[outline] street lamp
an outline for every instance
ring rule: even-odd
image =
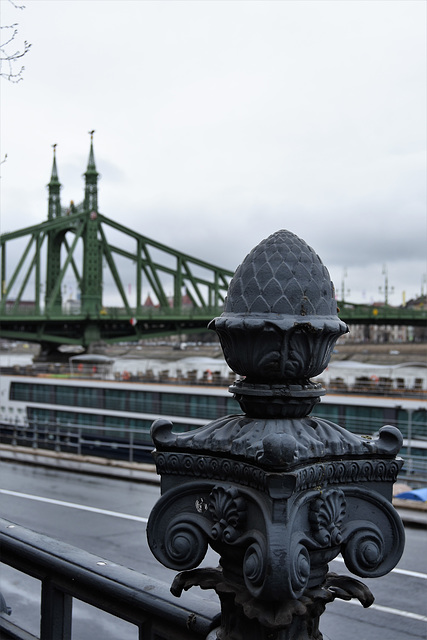
[[[379,286],[379,291],[380,293],[384,293],[385,301],[385,306],[388,306],[389,297],[389,293],[392,294],[394,293],[394,286],[389,287],[388,278],[388,272],[387,267],[384,263],[382,273],[384,276],[384,287]]]

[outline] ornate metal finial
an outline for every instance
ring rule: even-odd
[[[227,363],[243,378],[230,387],[245,414],[226,416],[193,431],[174,434],[172,422],[158,419],[152,428],[157,468],[162,477],[162,497],[152,511],[147,528],[148,541],[155,556],[168,567],[185,571],[177,576],[172,588],[175,595],[195,584],[216,590],[221,600],[223,617],[219,640],[264,640],[272,630],[280,640],[321,640],[317,622],[327,603],[338,597],[356,597],[367,607],[374,600],[368,588],[353,578],[328,574],[328,563],[341,552],[348,569],[360,577],[382,576],[394,567],[403,552],[404,535],[401,521],[391,505],[392,485],[403,462],[395,458],[403,441],[400,432],[390,425],[382,428],[377,438],[354,435],[334,423],[309,415],[324,390],[309,378],[322,372],[328,363],[337,338],[349,329],[338,317],[334,289],[327,270],[313,250],[293,233],[281,230],[260,243],[238,267],[229,287],[223,315],[209,323],[219,336]],[[196,569],[209,545],[220,554],[221,570]]]
[[[320,386],[309,382],[310,377],[318,375],[327,367],[335,343],[339,336],[348,331],[347,325],[338,318],[334,287],[327,270],[317,255],[305,242],[289,231],[281,230],[270,236],[253,249],[238,268],[230,284],[223,314],[209,325],[219,336],[225,357],[231,369],[246,379],[232,388],[244,410],[255,416],[264,415],[268,404],[268,415],[300,417],[302,410],[306,416],[324,392]],[[254,402],[253,383],[266,385],[262,398],[256,393]],[[298,398],[298,403],[291,399]]]

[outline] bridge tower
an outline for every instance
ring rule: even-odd
[[[83,244],[82,276],[79,285],[81,292],[81,310],[85,313],[99,313],[102,307],[102,249],[99,239],[98,194],[98,180],[99,174],[96,169],[93,146],[93,131],[91,131],[90,151],[87,168],[84,174],[85,181],[84,202],[76,207],[72,201],[68,210],[61,209],[60,195],[61,183],[59,182],[56,159],[56,146],[55,144],[51,177],[48,187],[49,192],[48,205],[48,221],[74,214],[77,210],[81,214],[78,221],[71,217],[69,225],[63,225],[49,229],[48,238],[47,267],[45,301],[46,309],[52,314],[61,313],[62,305],[61,280],[61,251],[64,247],[68,251],[66,239],[66,233],[71,231],[77,236],[81,236]]]
[[[83,271],[81,287],[81,308],[83,312],[95,313],[99,313],[102,307],[102,248],[98,238],[99,234],[98,199],[98,186],[97,186],[99,174],[96,170],[93,147],[93,137],[94,131],[91,131],[90,151],[87,168],[85,175],[85,191],[83,207],[87,218],[86,230],[83,236]]]
[[[60,287],[56,295],[55,286],[58,281],[61,270],[61,246],[64,236],[64,231],[53,229],[48,232],[47,268],[46,277],[45,302],[45,306],[54,312],[61,312],[62,300],[61,290]],[[60,196],[61,184],[59,181],[56,160],[56,143],[53,146],[53,160],[51,176],[48,186],[48,220],[52,220],[61,217],[61,207]]]

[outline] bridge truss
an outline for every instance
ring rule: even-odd
[[[184,333],[197,330],[206,330],[207,323],[221,311],[232,272],[191,257],[148,238],[100,214],[93,212],[78,212],[71,215],[47,221],[41,224],[3,235],[0,239],[2,292],[0,311],[3,338],[18,339],[56,345],[62,344],[86,346],[100,340],[108,343],[137,340],[143,337]],[[72,308],[67,308],[63,284],[72,273],[79,292],[80,303]],[[7,272],[7,253],[17,239],[25,239],[25,244],[18,261],[9,278]],[[110,284],[121,304],[106,306],[103,301],[104,270],[108,270]],[[124,246],[134,245],[133,250],[111,243],[107,237],[112,230],[119,232],[125,240]],[[42,277],[42,265],[47,269],[46,281]],[[143,299],[143,281],[149,294]],[[133,286],[134,292],[132,302],[129,297]],[[45,286],[45,295],[42,299],[42,291]],[[126,281],[120,274],[126,273]]]
[[[49,184],[48,219],[42,223],[0,236],[1,264],[0,318],[2,338],[40,343],[45,354],[57,350],[60,345],[90,346],[97,342],[113,343],[163,335],[205,331],[210,320],[221,313],[232,272],[180,252],[148,238],[101,214],[98,208],[97,174],[93,151],[92,131],[89,158],[85,178],[84,202],[77,206],[61,207],[60,198],[61,185],[57,175],[55,144],[51,178]],[[378,308],[356,305],[342,305],[341,318],[348,322],[362,324],[426,324],[427,313],[389,307]]]

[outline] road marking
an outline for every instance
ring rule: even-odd
[[[427,621],[427,616],[425,615],[415,613],[401,610],[380,605],[372,604],[368,609],[375,610],[383,612],[389,614],[397,615],[403,617],[409,618],[420,621]],[[350,604],[354,604],[362,606],[358,600],[351,600],[341,601]],[[336,603],[338,600],[335,600]]]
[[[87,511],[103,515],[130,520],[147,523],[149,518],[107,510],[75,503],[58,500],[14,491],[2,489],[0,489],[0,493],[11,496],[21,498],[42,502],[65,507]]]
[[[409,570],[406,570],[398,568],[394,568],[392,571],[399,574],[417,578],[422,579],[427,579],[427,574],[422,573]],[[344,563],[344,559],[340,556],[338,556],[332,561],[336,561]]]

